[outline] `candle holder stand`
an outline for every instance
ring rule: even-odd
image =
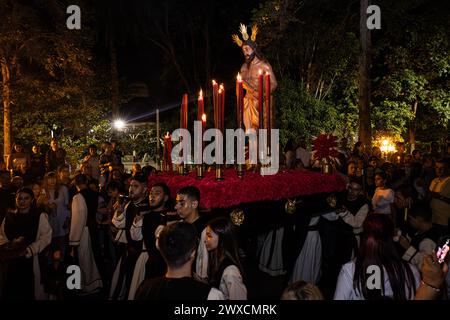
[[[223,167],[220,165],[216,165],[216,180],[218,181],[222,181],[224,179],[223,174]]]

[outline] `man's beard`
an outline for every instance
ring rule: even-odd
[[[157,209],[161,207],[164,207],[164,200],[162,200],[152,205],[152,203],[150,203],[150,209],[153,210]]]
[[[249,67],[251,63],[254,59],[256,54],[255,53],[254,51],[250,56],[245,55],[247,56],[245,56],[245,61],[247,65],[247,67]]]

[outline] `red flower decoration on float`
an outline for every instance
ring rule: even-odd
[[[224,172],[224,181],[215,181],[215,171],[206,172],[202,180],[197,179],[196,173],[192,171],[189,175],[184,176],[168,173],[163,173],[149,176],[149,187],[159,182],[163,182],[167,184],[171,191],[172,197],[176,197],[177,191],[186,186],[192,185],[199,188],[201,196],[201,207],[208,208],[229,208],[244,203],[248,203],[262,201],[275,201],[284,199],[321,193],[327,193],[345,190],[345,182],[343,178],[340,174],[324,174],[313,172],[306,172],[290,170],[281,171],[274,175],[269,175],[263,176],[257,173],[247,172],[242,178],[238,178],[236,170],[227,168]]]
[[[338,137],[331,134],[321,134],[315,138],[314,141],[313,149],[312,153],[313,159],[316,163],[320,163],[326,160],[332,163],[339,163],[339,155],[342,151],[338,148]]]

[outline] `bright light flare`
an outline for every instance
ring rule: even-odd
[[[113,123],[115,128],[119,130],[123,129],[125,126],[125,121],[121,119],[118,119],[113,122],[115,123]]]

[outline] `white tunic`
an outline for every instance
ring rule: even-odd
[[[48,217],[46,213],[41,213],[39,220],[38,230],[35,242],[31,243],[28,247],[25,257],[29,258],[33,257],[34,289],[35,287],[35,300],[44,300],[48,299],[48,294],[45,293],[43,285],[41,282],[41,275],[39,263],[39,259],[38,254],[44,250],[51,242],[52,238],[52,229],[48,221]],[[4,230],[5,224],[5,220],[3,221],[0,228],[0,246],[10,241],[7,237]]]
[[[307,234],[306,238],[301,251],[296,261],[292,274],[291,278],[291,282],[295,282],[301,280],[315,284],[317,284],[320,276],[321,266],[321,260],[322,248],[320,235],[318,230],[310,230]],[[309,226],[312,227],[317,225],[321,217],[313,217],[310,222]]]
[[[278,229],[269,231],[269,232],[258,237],[259,257],[259,269],[264,272],[269,274],[272,276],[277,276],[287,274],[283,264],[283,258],[282,245],[284,234],[284,227],[279,227]]]
[[[146,249],[144,241],[142,245],[143,247],[143,251],[139,256],[137,260],[135,265],[132,279],[128,295],[128,300],[134,300],[136,292],[140,285],[145,279],[146,264],[149,258],[148,253],[145,251]],[[142,218],[138,221],[134,220],[130,230],[131,238],[135,241],[140,241],[143,239],[142,230],[143,220]]]
[[[118,230],[115,240],[117,243],[126,244],[128,243],[126,236],[125,225],[126,227],[126,215],[125,215],[128,205],[132,202],[130,202],[125,205],[123,212],[115,211],[112,219],[112,223]],[[109,299],[112,299],[114,293],[119,283],[118,283],[120,275],[120,269],[122,262],[122,257],[120,257],[116,265],[115,271],[114,271],[111,283]],[[126,299],[126,288],[125,284],[126,280],[124,277],[120,286],[121,290],[118,297],[118,300],[122,300]]]
[[[220,283],[219,289],[223,294],[225,300],[247,300],[247,291],[246,287],[243,282],[242,276],[238,268],[234,265],[230,265],[224,269]]]
[[[72,246],[77,246],[80,267],[82,274],[82,292],[87,293],[91,293],[101,288],[102,286],[102,281],[96,265],[92,249],[91,241],[88,227],[86,226],[88,211],[84,197],[80,194],[74,196],[72,203],[72,218],[69,239],[69,244]]]
[[[221,279],[219,287],[220,292],[223,294],[223,298],[212,298],[211,293],[207,300],[247,300],[247,289],[243,281],[242,276],[238,268],[234,265],[230,265],[224,269]],[[201,239],[197,250],[196,265],[196,272],[195,277],[202,281],[207,281],[208,275],[208,269],[209,255],[205,244],[206,234],[206,227],[201,234]]]
[[[209,257],[207,249],[205,244],[206,234],[206,228],[202,231],[200,240],[197,251],[196,264],[196,277],[197,277],[201,280],[206,280],[208,275],[208,265]]]

